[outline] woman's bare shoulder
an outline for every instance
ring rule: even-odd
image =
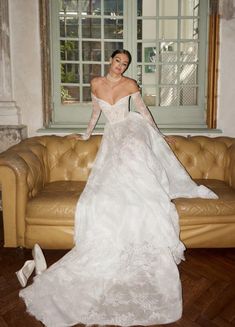
[[[95,85],[94,86],[99,84],[103,82],[104,81],[104,77],[94,77],[91,81],[91,85]]]
[[[125,77],[125,85],[126,83],[125,87],[127,87],[129,92],[130,93],[134,93],[140,90],[140,89],[139,85],[138,85],[136,80],[128,77]]]
[[[104,82],[104,77],[95,77],[91,80],[90,85],[91,83],[91,88],[93,93],[96,93],[97,88],[99,88]]]

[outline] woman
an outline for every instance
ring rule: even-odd
[[[27,306],[28,311],[47,326],[72,326],[78,323],[106,325],[148,325],[169,323],[178,320],[182,313],[182,301],[181,286],[177,266],[183,258],[184,246],[179,239],[179,228],[177,211],[171,200],[176,197],[194,197],[217,198],[215,194],[205,187],[196,185],[175,157],[154,122],[142,99],[136,81],[123,76],[131,61],[131,54],[126,50],[117,50],[111,55],[109,71],[105,77],[94,78],[91,83],[93,109],[92,116],[85,134],[69,136],[78,139],[88,140],[102,110],[108,121],[94,165],[84,190],[77,204],[75,220],[75,247],[59,261],[47,269],[40,249],[37,245],[33,251],[34,260],[30,264],[29,274],[35,263],[38,273],[33,284],[20,292]],[[139,113],[129,112],[128,107],[130,96]]]

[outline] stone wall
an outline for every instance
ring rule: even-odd
[[[13,145],[14,145],[20,142],[21,140],[26,138],[27,136],[27,130],[26,126],[22,125],[0,125],[0,153],[6,150]]]
[[[23,139],[27,138],[27,129],[25,125],[0,125],[0,153],[6,150],[10,147],[18,143]],[[0,212],[2,209],[1,188],[1,184],[0,187]]]

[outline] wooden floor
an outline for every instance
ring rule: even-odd
[[[235,249],[190,249],[186,251],[186,261],[180,265],[180,270],[183,289],[184,309],[182,319],[175,323],[160,326],[177,327],[224,327],[235,326]],[[0,327],[38,327],[43,325],[25,312],[25,308],[24,304],[18,297],[20,286],[16,278],[15,273],[27,259],[31,259],[31,251],[27,250],[13,249],[7,249],[3,248],[2,224],[2,220],[0,215]],[[49,265],[66,253],[66,251],[49,251],[44,251]]]

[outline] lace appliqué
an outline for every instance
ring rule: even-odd
[[[136,108],[138,112],[142,115],[144,119],[146,119],[149,123],[156,131],[163,136],[163,135],[160,131],[155,122],[151,114],[145,104],[140,93],[141,92],[137,92],[133,94],[132,97],[133,100]]]
[[[82,139],[84,140],[88,140],[89,139],[96,124],[100,116],[101,110],[101,109],[98,102],[96,97],[93,94],[92,97],[92,112],[90,120],[88,124],[86,132],[82,135]]]

